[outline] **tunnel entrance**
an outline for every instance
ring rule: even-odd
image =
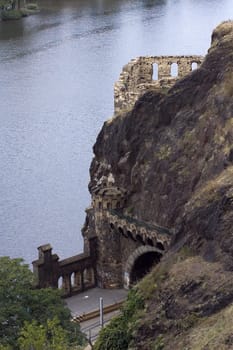
[[[134,284],[138,282],[141,279],[148,273],[149,273],[152,267],[160,261],[162,254],[153,251],[151,252],[147,252],[143,254],[136,259],[131,271],[130,278],[130,284]]]

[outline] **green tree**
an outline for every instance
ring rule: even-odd
[[[76,344],[80,344],[84,342],[84,337],[80,331],[79,326],[71,322],[71,314],[64,301],[61,297],[61,293],[59,290],[50,288],[42,289],[35,289],[34,284],[34,276],[26,264],[24,264],[22,259],[11,259],[8,257],[0,257],[0,346],[11,346],[13,350],[18,350],[17,341],[22,329],[24,329],[26,323],[28,335],[30,330],[34,330],[35,322],[42,327],[41,331],[45,328],[52,338],[56,335],[54,323],[56,319],[59,334],[61,335],[61,328],[67,334],[67,338],[70,345]],[[4,348],[0,350],[9,350]],[[50,322],[52,322],[50,327]],[[53,326],[53,328],[48,328]]]
[[[37,321],[32,321],[32,323],[25,322],[25,327],[20,331],[19,344],[20,350],[68,350],[69,344],[68,333],[61,326],[59,321],[56,317],[51,320],[47,320],[46,325],[39,325]]]
[[[34,320],[30,323],[26,321],[24,326],[20,332],[20,334],[18,342],[21,350],[32,350],[30,349],[37,350],[41,350],[45,348],[46,344],[46,330],[44,326],[40,325]]]

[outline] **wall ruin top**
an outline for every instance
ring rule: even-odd
[[[114,109],[115,115],[125,110],[132,108],[137,99],[148,90],[158,90],[170,88],[178,79],[182,78],[193,70],[199,67],[203,61],[204,57],[202,56],[192,55],[194,56],[149,56],[139,57],[131,60],[128,64],[124,66],[119,78],[114,87]]]

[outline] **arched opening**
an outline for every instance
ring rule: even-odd
[[[123,234],[124,232],[122,228],[123,227],[118,227],[118,230],[120,234]]]
[[[178,77],[178,64],[177,63],[173,63],[171,64],[171,68],[170,72],[172,77]]]
[[[129,238],[135,241],[135,239],[132,232],[128,230],[127,229],[127,234],[128,238]]]
[[[61,289],[63,288],[63,278],[61,275],[58,280],[58,288]]]
[[[144,245],[145,244],[141,235],[137,234],[136,236],[136,240],[142,244]]]
[[[161,242],[157,242],[156,245],[157,248],[161,250],[165,250],[165,249],[162,243]]]
[[[147,238],[146,242],[149,246],[153,246],[154,245],[152,239],[148,238]]]
[[[150,251],[143,254],[136,259],[132,268],[130,275],[130,281],[131,285],[136,283],[148,273],[149,273],[152,267],[160,261],[162,255],[159,253],[154,251]]]
[[[112,223],[110,223],[110,227],[113,231],[114,229],[114,224]]]
[[[153,66],[152,80],[158,80],[158,64],[156,63],[154,63]]]
[[[197,62],[192,62],[191,68],[192,66],[192,71],[198,68]]]
[[[70,279],[71,283],[72,288],[74,285],[75,287],[76,282],[75,279],[75,275],[74,271],[71,275]]]

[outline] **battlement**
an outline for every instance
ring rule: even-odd
[[[131,60],[128,64],[124,66],[119,78],[114,87],[114,111],[115,115],[125,110],[132,108],[137,99],[147,91],[150,90],[159,90],[171,88],[178,79],[182,78],[200,66],[204,59],[203,56],[192,55],[194,56],[149,56],[139,57]]]

